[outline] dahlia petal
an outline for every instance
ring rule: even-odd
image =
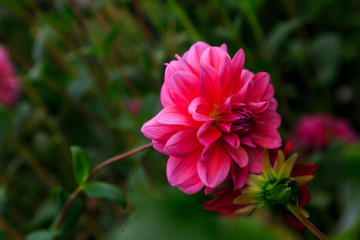
[[[300,186],[299,190],[297,195],[298,195],[299,202],[298,203],[300,207],[303,207],[311,201],[311,196],[309,190],[305,187],[307,186],[301,185],[303,186]]]
[[[270,102],[270,104],[268,108],[267,109],[267,110],[276,111],[277,107],[278,107],[278,103],[276,99],[274,98],[272,98]]]
[[[250,98],[253,94],[255,90],[255,84],[252,78],[248,83],[248,84],[246,92],[246,100],[250,99]]]
[[[200,62],[200,58],[202,54],[205,50],[211,46],[206,43],[200,41],[191,46],[191,47],[188,52],[185,53],[183,57],[187,62],[190,66],[194,66],[194,70],[195,70],[198,76],[199,76],[199,71],[198,66]]]
[[[215,69],[210,66],[204,64],[200,64],[199,66],[200,70],[200,86],[201,96],[208,101],[214,104],[214,103],[218,103],[220,87],[220,84],[218,78],[218,74]]]
[[[167,64],[166,63],[166,67],[164,77],[164,82],[167,83],[170,79],[173,74],[177,71],[184,71],[184,70],[178,61],[174,60]]]
[[[167,154],[164,150],[166,142],[164,141],[152,140],[153,145],[154,149],[155,149],[160,152],[162,153]]]
[[[208,195],[214,191],[214,188],[206,187],[205,190],[205,195]]]
[[[234,56],[232,60],[232,76],[234,80],[235,85],[234,88],[234,92],[235,92],[239,91],[242,85],[242,80],[241,82],[242,76],[242,74],[245,61],[245,55],[243,49],[240,49]]]
[[[198,140],[196,135],[197,129],[193,128],[190,128],[179,131],[172,136],[170,137],[165,146],[164,151],[168,153],[170,155],[178,157],[184,156],[190,154],[196,150],[197,150],[202,147]]]
[[[213,67],[214,69],[218,69],[221,61],[223,58],[228,57],[230,58],[227,52],[226,52],[222,49],[219,47],[210,47],[206,49],[205,49],[201,56],[200,61],[201,64],[204,64]]]
[[[160,123],[156,120],[157,116],[156,116],[150,120],[143,125],[141,129],[142,133],[147,137],[151,139],[167,141],[169,137],[179,130],[186,128],[185,126],[177,125],[165,125]]]
[[[246,83],[250,81],[254,77],[254,73],[246,69],[243,69],[241,73],[241,81],[242,85],[240,86],[242,86]]]
[[[253,77],[254,82],[256,91],[254,91],[254,92],[250,98],[253,101],[257,101],[263,98],[263,97],[268,89],[268,88],[270,81],[270,76],[268,73],[264,72],[260,72],[256,74]]]
[[[201,155],[201,154],[200,150],[196,153],[192,154],[185,157],[178,157],[170,156],[167,163],[166,171],[168,180],[171,185],[174,186],[178,187],[179,186],[184,185],[184,183],[190,179],[191,181],[195,180],[192,178],[197,175],[197,163]],[[193,182],[191,182],[186,185],[189,185]]]
[[[180,190],[187,194],[192,194],[196,193],[201,190],[204,186],[204,185],[199,178],[200,177],[194,177],[192,181],[192,184],[179,186],[178,187]]]
[[[291,173],[291,177],[295,177],[305,175],[313,175],[317,170],[317,164],[296,164],[293,169]]]
[[[227,98],[220,106],[220,109],[219,107],[218,112],[222,115],[231,115],[232,113],[231,98]]]
[[[231,174],[233,181],[234,185],[234,189],[238,189],[242,188],[245,184],[247,179],[248,173],[248,169],[249,168],[245,167],[242,168],[237,165],[239,164],[237,164],[233,162],[231,168]]]
[[[289,142],[286,142],[283,152],[286,158],[287,157],[288,157],[289,154],[294,148],[291,141],[287,141]]]
[[[253,73],[245,69],[244,68],[242,76],[243,75],[244,75],[241,80],[240,86],[241,86],[238,91],[235,92],[235,96],[231,98],[233,98],[235,103],[241,104],[245,104],[242,102],[247,99],[247,95],[249,86],[251,84]]]
[[[257,147],[255,143],[252,141],[250,137],[246,136],[242,136],[241,139],[241,144],[254,148],[255,148]]]
[[[199,95],[199,91],[200,85],[198,78],[193,74],[188,72],[183,71],[179,71],[175,73],[174,73],[170,79],[168,84],[169,86],[169,92],[172,99],[178,106],[181,106],[187,109],[191,101]]]
[[[168,82],[169,82],[172,75],[177,71],[182,71],[184,70],[181,66],[179,62],[175,60],[174,60],[167,64],[166,65],[165,63],[166,67],[164,75],[164,83],[161,89],[161,92],[160,99],[163,106],[163,107],[174,104],[174,103],[170,97],[169,88]]]
[[[188,111],[192,116],[194,120],[202,122],[215,120],[214,118],[208,117],[213,110],[210,107],[207,101],[201,97],[196,97],[198,98],[193,99],[188,108]]]
[[[234,199],[240,194],[238,192],[234,192],[232,188],[224,187],[216,190],[215,193],[217,197],[203,204],[204,209],[212,211],[215,211],[224,214],[229,214],[233,213],[238,209],[244,206],[242,205],[238,205],[233,203]]]
[[[256,113],[260,113],[264,111],[268,108],[269,104],[269,102],[249,102],[247,103],[247,107],[250,111],[251,109],[251,112]]]
[[[263,95],[262,99],[266,101],[271,101],[269,100],[273,99],[274,93],[275,93],[274,88],[272,84],[269,84],[267,87],[267,88],[264,95]]]
[[[174,103],[170,96],[169,90],[167,84],[164,83],[161,88],[160,100],[163,107],[165,107],[169,105],[174,105]]]
[[[194,66],[190,65],[185,59],[176,54],[175,56],[184,70],[195,75],[196,76],[198,76],[198,69],[195,69]]]
[[[248,170],[249,172],[258,174],[263,172],[262,165],[262,154],[263,148],[260,148],[258,147],[254,149],[254,148],[243,147],[245,148],[249,158]]]
[[[227,50],[227,46],[224,42],[223,45],[222,43],[220,47],[223,51],[228,52]]]
[[[232,79],[232,71],[231,62],[230,58],[225,57],[222,60],[219,67],[219,81],[223,91],[222,95],[225,97],[228,97],[233,93],[234,89],[234,82]]]
[[[257,114],[259,121],[263,122],[265,126],[271,126],[271,128],[278,129],[281,123],[281,118],[279,114],[274,111],[264,111],[264,112]]]
[[[197,127],[198,123],[193,120],[187,113],[185,113],[175,105],[171,105],[166,107],[158,113],[155,117],[158,123],[169,125],[177,125],[193,127]]]
[[[237,147],[239,148],[234,148],[229,146],[229,147],[226,148],[228,152],[234,161],[242,168],[246,167],[248,165],[249,161],[249,157],[245,149],[241,146]]]
[[[221,143],[217,142],[212,147],[208,149],[203,152],[202,158],[206,157],[207,158],[205,162],[201,161],[198,162],[197,168],[199,176],[202,182],[208,187],[214,188],[220,184],[225,180],[228,175],[230,170],[231,160],[229,155],[224,147]]]
[[[225,133],[230,133],[231,131],[231,127],[232,123],[226,122],[218,122],[217,125],[218,130],[219,130]]]
[[[209,121],[205,123],[198,129],[197,136],[199,141],[202,145],[207,146],[209,145],[221,137],[222,135],[221,131],[220,131],[215,127],[211,126],[213,122],[211,121]]]
[[[255,134],[259,137],[255,138],[252,139],[252,140],[262,147],[267,147],[270,149],[279,148],[281,145],[281,138],[279,133],[276,129],[262,125],[254,128],[254,130]]]
[[[240,142],[239,137],[235,134],[231,132],[227,133],[222,135],[222,139],[226,142],[232,147],[234,148],[238,148],[240,146]]]

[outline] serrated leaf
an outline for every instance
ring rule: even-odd
[[[55,238],[58,234],[58,232],[51,231],[45,230],[41,230],[39,231],[33,232],[28,235],[27,234],[26,240],[51,240]]]
[[[71,152],[74,164],[74,174],[76,182],[80,185],[84,184],[86,181],[89,175],[91,167],[91,159],[87,152],[85,151],[81,148],[77,146],[72,146],[71,148]]]
[[[126,204],[126,199],[124,193],[118,188],[110,184],[102,182],[92,182],[85,185],[84,184],[83,190],[86,195],[92,197],[98,197],[103,198],[114,201],[120,205],[124,208],[126,208],[127,202]]]

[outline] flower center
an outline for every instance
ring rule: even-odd
[[[233,122],[231,127],[231,131],[235,133],[239,136],[241,136],[245,135],[249,132],[250,132],[253,127],[254,127],[256,123],[255,120],[256,116],[254,116],[250,110],[246,109],[236,109],[238,110],[234,110],[233,113],[235,116],[239,117],[239,119]]]

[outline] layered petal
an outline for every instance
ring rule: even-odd
[[[181,130],[177,132],[169,138],[165,145],[164,150],[169,155],[178,157],[185,156],[191,154],[195,151],[199,151],[202,147],[197,138],[196,133],[197,129],[193,128],[186,128],[188,129]]]
[[[183,71],[179,71],[175,73],[174,73],[170,79],[168,85],[169,83],[169,93],[173,102],[177,104],[179,106],[185,109],[187,109],[189,105],[193,99],[199,96],[200,84],[198,77],[197,77],[191,73]]]
[[[218,74],[216,70],[210,66],[203,64],[199,64],[200,70],[200,86],[201,96],[206,100],[212,105],[216,103],[219,103],[220,91],[220,85],[218,77]]]
[[[237,164],[233,162],[231,168],[231,175],[234,185],[234,189],[241,189],[246,183],[246,182],[248,175],[248,168],[246,167],[241,167]]]
[[[201,180],[205,185],[209,187],[214,188],[223,182],[226,178],[229,173],[231,163],[231,159],[229,155],[224,147],[220,142],[217,142],[208,148],[205,148],[201,158],[205,160],[199,160],[197,167],[199,176]]]
[[[228,53],[221,48],[219,47],[210,47],[205,49],[200,58],[200,63],[206,65],[210,66],[215,69],[217,70],[223,58],[229,57]]]
[[[171,185],[176,187],[185,185],[187,186],[196,185],[201,181],[198,177],[197,170],[197,163],[201,155],[201,150],[193,154],[182,157],[178,157],[170,156],[168,160],[167,165],[166,171],[168,180]]]

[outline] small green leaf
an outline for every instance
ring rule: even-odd
[[[126,199],[124,193],[118,188],[114,186],[107,183],[101,182],[93,182],[85,185],[84,184],[83,190],[86,195],[92,197],[98,197],[103,198],[114,201],[120,205],[124,208],[126,208]]]
[[[58,234],[58,232],[51,231],[45,230],[38,230],[40,231],[33,232],[28,235],[27,234],[26,240],[51,240],[55,238]]]
[[[88,177],[90,172],[91,166],[91,160],[89,154],[81,148],[77,146],[72,146],[71,148],[71,152],[74,163],[74,175],[77,183],[80,185],[84,184]]]

